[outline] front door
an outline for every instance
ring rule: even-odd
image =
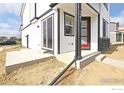
[[[90,17],[82,17],[81,20],[81,49],[90,49]]]

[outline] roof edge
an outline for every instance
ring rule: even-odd
[[[56,6],[58,3],[51,3],[49,6],[52,8]]]

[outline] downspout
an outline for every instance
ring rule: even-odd
[[[99,2],[99,7],[98,20],[98,51],[100,51],[100,15],[101,9],[100,8],[100,4]]]
[[[75,58],[76,60],[80,60],[81,58],[81,3],[76,3],[75,6],[76,6],[75,9]]]
[[[80,60],[81,58],[81,47],[80,49],[81,41],[81,14],[80,16],[81,12],[81,3],[76,3],[75,6],[75,56],[73,61],[71,62],[70,63],[60,74],[59,72],[59,75],[55,78],[53,80],[49,85],[55,85],[56,83],[65,72],[69,69],[72,64],[76,62],[76,60]]]

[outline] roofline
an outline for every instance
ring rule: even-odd
[[[59,3],[51,3],[49,6],[52,8],[58,4]]]
[[[109,23],[119,24],[119,22],[111,22]]]

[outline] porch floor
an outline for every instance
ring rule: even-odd
[[[72,60],[73,61],[75,54],[74,50],[73,52],[64,53],[56,56],[57,60],[58,60],[65,63],[65,64],[69,64]],[[82,50],[81,52],[82,58],[84,58],[92,54],[97,53],[96,51],[86,50]],[[75,66],[75,64],[72,65]]]
[[[34,63],[35,60],[40,60],[41,61],[47,59],[51,57],[53,57],[53,55],[52,54],[44,53],[44,54],[40,51],[39,50],[27,49],[21,49],[20,51],[16,51],[8,52],[6,55],[6,61],[5,65],[6,69],[7,72],[11,72],[11,71],[20,67],[28,65]]]

